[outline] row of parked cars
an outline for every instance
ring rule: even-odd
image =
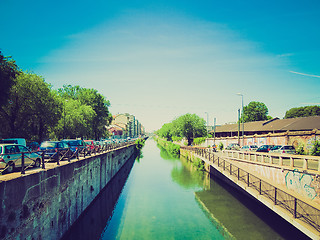
[[[70,139],[66,139],[59,141],[45,141],[37,145],[37,149],[33,146],[29,148],[27,148],[25,139],[2,139],[0,142],[0,169],[1,169],[5,169],[8,174],[14,171],[16,167],[21,167],[22,163],[22,154],[23,152],[25,166],[29,166],[40,167],[41,163],[42,154],[44,154],[44,157],[50,160],[51,159],[55,161],[62,158],[71,158],[76,156],[75,154],[78,150],[81,154],[85,150],[89,154],[93,152],[97,151],[105,145],[115,143],[115,142],[100,141],[88,140]],[[0,170],[0,174],[2,171]]]
[[[247,145],[240,147],[237,143],[233,143],[229,145],[228,145],[226,149],[227,150],[236,150],[245,151],[258,152],[262,152],[269,153],[267,152],[277,153],[296,154],[296,152],[295,148],[291,145],[263,145],[259,147],[256,145]]]

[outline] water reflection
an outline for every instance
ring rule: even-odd
[[[62,240],[78,240],[99,239],[101,234],[108,222],[111,218],[113,214],[114,206],[116,205],[121,192],[126,182],[133,165],[137,155],[133,155],[127,162],[101,192],[93,202],[74,224],[72,226],[67,233],[63,236]]]

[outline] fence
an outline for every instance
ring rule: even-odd
[[[281,167],[290,167],[303,170],[307,170],[320,171],[320,157],[316,156],[304,155],[282,154],[272,153],[248,152],[229,150],[225,150],[221,152],[222,156],[223,157],[237,160],[254,162],[259,163],[265,163]]]
[[[66,150],[57,148],[52,156],[48,156],[45,150],[40,151],[40,150],[35,151],[31,152],[20,152],[4,154],[0,155],[0,161],[2,164],[6,164],[5,167],[0,170],[0,175],[6,172],[10,173],[14,171],[15,167],[21,166],[21,174],[25,174],[25,172],[28,168],[35,167],[45,169],[46,163],[52,162],[56,162],[57,165],[60,165],[60,161],[66,158],[68,162],[75,158],[78,160],[82,157],[84,158],[90,156],[102,153],[126,146],[130,146],[136,143],[132,141],[130,142],[125,142],[114,144],[110,144],[101,146],[97,146],[93,149],[79,148],[74,152],[69,148]],[[6,163],[2,160],[7,157],[12,159]],[[29,161],[29,164],[25,163]]]
[[[264,181],[258,177],[238,167],[226,160],[218,156],[214,153],[202,148],[185,147],[181,147],[181,149],[185,149],[191,151],[197,155],[204,158],[224,171],[228,175],[236,177],[237,180],[246,184],[246,186],[253,189],[261,195],[268,199],[272,201],[274,205],[277,205],[286,210],[293,218],[301,220],[314,228],[320,233],[320,210],[314,207],[276,187]]]

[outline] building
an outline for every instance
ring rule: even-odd
[[[125,114],[118,114],[114,116],[110,126],[109,125],[108,130],[110,133],[115,138],[129,138],[127,137],[133,138],[138,137],[145,134],[144,129],[140,122],[134,116],[127,113],[123,113]]]
[[[274,118],[270,120],[244,123],[244,130],[242,124],[229,124],[217,126],[216,127],[215,131],[210,131],[213,137],[215,133],[215,139],[209,140],[208,144],[219,144],[221,141],[225,146],[231,143],[238,143],[241,145],[255,144],[256,145],[268,144],[281,145],[293,145],[296,147],[299,145],[303,145],[306,149],[310,149],[315,140],[320,140],[320,116],[311,116],[309,117],[305,117],[285,119]],[[242,129],[245,135],[242,138]]]

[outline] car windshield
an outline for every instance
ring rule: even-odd
[[[41,146],[39,147],[55,147],[56,143],[54,142],[45,142],[41,143]]]
[[[280,146],[275,146],[270,149],[272,150],[276,150],[282,147]]]
[[[65,142],[71,146],[78,146],[79,145],[78,141],[67,141]]]

